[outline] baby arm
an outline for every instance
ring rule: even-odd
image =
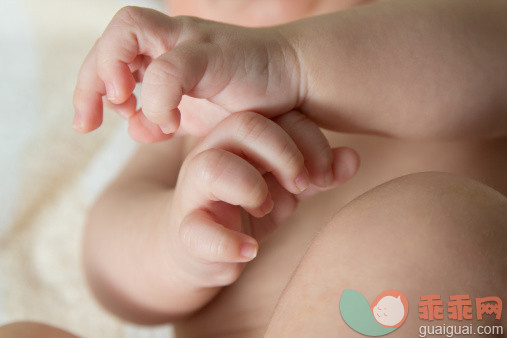
[[[185,110],[181,117],[184,128],[194,134],[203,134],[230,113],[241,111],[255,111],[269,117],[298,108],[322,126],[339,131],[381,134],[396,137],[447,139],[494,137],[506,134],[507,79],[507,4],[501,0],[452,0],[400,1],[396,0],[377,3],[279,26],[264,28],[245,28],[186,17],[171,18],[151,10],[128,7],[118,13],[90,53],[81,70],[74,98],[76,110],[75,128],[84,133],[101,125],[102,96],[107,94],[118,110],[133,112],[130,131],[134,138],[152,142],[167,138],[158,127],[168,135],[176,130],[180,122],[180,109],[186,110],[182,95],[203,99],[214,109],[199,109],[197,114]],[[135,113],[135,99],[132,92],[136,81],[143,81],[142,98],[143,114]],[[145,137],[137,137],[146,128]]]
[[[300,199],[337,186],[350,178],[358,168],[358,157],[352,150],[345,148],[330,149],[329,144],[316,125],[300,113],[293,112],[279,116],[274,122],[254,113],[237,113],[223,120],[183,160],[182,137],[145,149],[137,155],[122,174],[101,197],[93,208],[86,228],[84,244],[84,258],[86,274],[93,291],[105,307],[123,318],[140,323],[162,323],[189,315],[210,301],[222,287],[233,283],[241,273],[246,263],[254,258],[260,242],[272,233],[280,223],[294,211]]]
[[[442,139],[466,139],[507,136],[507,20],[507,2],[500,0],[439,0],[417,1],[396,0],[377,3],[290,24],[282,28],[297,51],[306,83],[305,100],[299,109],[330,129],[347,132],[367,132],[405,138]]]

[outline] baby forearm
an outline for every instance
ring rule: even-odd
[[[172,191],[156,183],[140,181],[126,185],[112,185],[100,198],[92,210],[86,228],[84,242],[84,264],[90,286],[101,303],[108,309],[117,315],[128,320],[145,324],[163,323],[188,314],[200,308],[216,294],[218,288],[203,288],[194,286],[185,279],[170,257],[169,244],[169,226],[164,220],[172,199]]]
[[[388,1],[309,19],[284,26],[282,30],[293,44],[300,58],[303,78],[306,76],[303,111],[327,128],[347,132],[365,132],[401,137],[452,139],[505,135],[507,123],[507,63],[507,1],[445,0],[409,1]]]

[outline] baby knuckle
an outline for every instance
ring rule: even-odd
[[[228,158],[229,158],[228,154],[226,151],[218,149],[208,149],[198,154],[193,158],[192,163],[192,167],[194,168],[196,175],[193,177],[198,177],[208,186],[214,182],[218,181],[223,174],[227,167]]]
[[[184,28],[184,29],[189,30],[196,30],[202,20],[202,19],[192,16],[181,15],[174,18],[179,21]]]
[[[296,172],[299,172],[304,165],[304,158],[301,152],[295,147],[291,143],[285,142],[280,147],[278,150],[280,157],[284,159],[285,167],[288,169],[295,169]]]
[[[245,112],[241,113],[233,114],[231,118],[231,122],[233,125],[236,132],[237,137],[241,140],[253,139],[254,140],[258,139],[264,135],[264,134],[270,126],[270,121],[266,118],[257,113],[249,112]]]
[[[139,19],[143,13],[144,9],[139,7],[133,6],[125,6],[118,11],[113,18],[113,23],[119,23],[129,25],[136,25],[139,20]]]
[[[113,51],[110,49],[108,39],[102,37],[99,41],[97,48],[97,55],[96,60],[97,70],[100,75],[105,74],[108,69],[118,61],[126,58],[130,53],[130,51],[127,45],[120,46]]]
[[[168,114],[166,111],[163,111],[159,109],[156,108],[158,107],[150,107],[150,105],[145,105],[145,107],[143,110],[143,112],[147,119],[154,123],[162,123],[161,121],[165,120],[165,119]]]
[[[318,154],[318,156],[312,156],[312,163],[320,167],[327,167],[331,165],[332,161],[332,153],[329,144],[317,125],[305,115],[297,111],[293,111],[280,117],[276,122],[284,129],[289,129],[296,132],[300,131],[311,131],[314,136],[312,142],[308,144],[311,145],[312,154]]]
[[[173,56],[172,60],[161,58],[155,60],[150,64],[146,70],[144,75],[143,84],[162,85],[167,85],[173,83],[181,83],[181,75],[179,75],[179,69],[181,69],[180,62]]]
[[[180,25],[181,32],[185,39],[190,39],[199,41],[204,42],[211,42],[211,38],[209,26],[209,22],[200,18],[191,16],[179,16],[174,18]]]

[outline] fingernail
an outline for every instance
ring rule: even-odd
[[[260,207],[261,212],[265,215],[265,214],[270,213],[274,206],[274,203],[269,193],[266,199],[262,205]]]
[[[240,254],[241,256],[248,259],[252,259],[256,257],[257,255],[257,245],[250,242],[245,242],[241,245]]]
[[[299,191],[299,192],[303,192],[309,185],[309,176],[308,172],[306,168],[304,168],[304,171],[299,174],[295,180],[295,184]]]
[[[112,102],[116,99],[116,94],[115,87],[110,83],[105,83],[106,91],[106,95],[108,100]]]
[[[165,134],[172,134],[176,131],[173,124],[167,124],[163,125],[160,125],[160,127],[161,131]]]
[[[80,111],[76,111],[74,116],[73,123],[73,129],[77,131],[79,131],[82,129],[83,125],[82,119],[82,115]]]

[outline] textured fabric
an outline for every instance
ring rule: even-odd
[[[128,138],[124,121],[107,111],[103,127],[89,135],[78,135],[71,128],[73,114],[72,95],[79,67],[86,54],[114,14],[122,5],[140,3],[134,1],[98,0],[1,0],[0,5],[0,73],[2,77],[0,84],[0,274],[0,325],[13,321],[32,320],[48,323],[87,337],[169,337],[171,332],[167,326],[160,329],[140,328],[123,323],[100,308],[87,289],[80,263],[80,245],[83,227],[87,211],[99,193],[118,172],[136,148],[136,144]],[[140,4],[160,6],[154,1]]]

